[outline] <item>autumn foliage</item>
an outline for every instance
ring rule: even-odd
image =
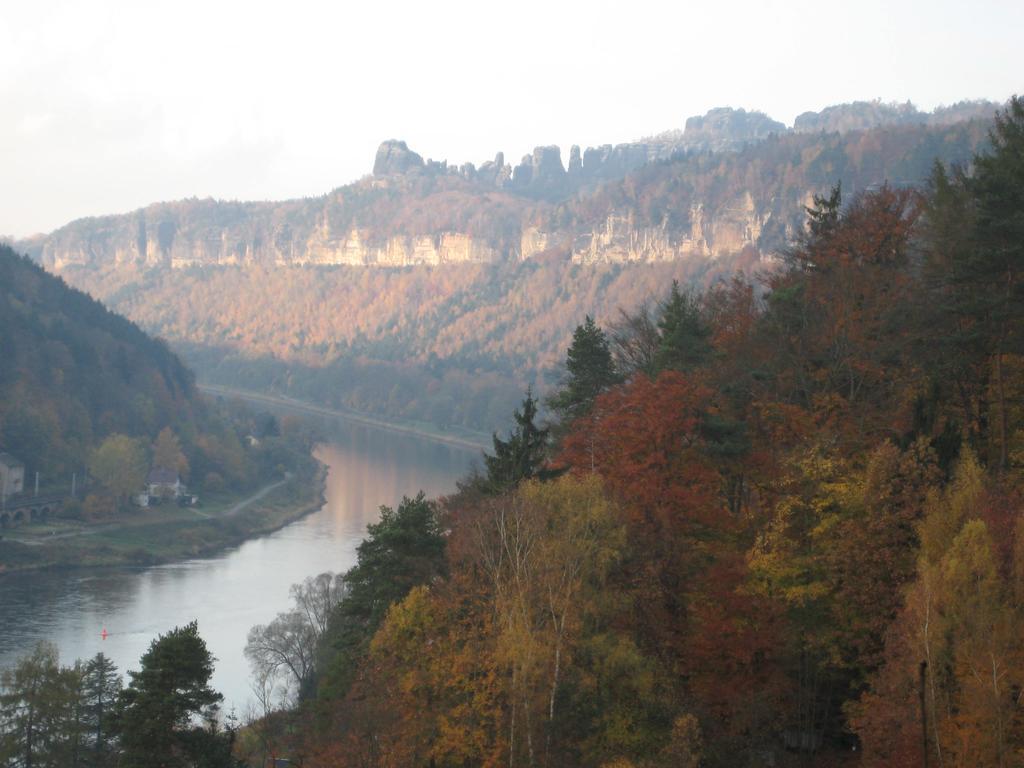
[[[993,200],[1024,147],[1024,104],[1015,100],[993,134],[993,155],[1012,155],[1007,165],[980,160],[975,175],[942,175],[924,192],[883,187],[843,203],[839,188],[810,207],[807,228],[763,286],[738,278],[694,297],[675,286],[653,316],[628,316],[607,335],[588,320],[576,331],[564,388],[551,399],[563,415],[545,468],[511,486],[470,483],[436,509],[445,540],[444,564],[389,607],[350,686],[302,705],[321,719],[306,741],[315,766],[1000,766],[1024,766],[1024,439],[1022,318],[1019,306],[1019,210]],[[988,215],[952,225],[945,216],[977,206]],[[1004,289],[997,302],[980,290]]]

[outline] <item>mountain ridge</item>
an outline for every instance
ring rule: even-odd
[[[889,104],[876,101],[837,105],[799,115],[792,129],[760,112],[722,107],[687,119],[683,130],[668,131],[625,144],[570,149],[568,165],[563,165],[559,146],[539,146],[513,167],[501,152],[478,168],[471,163],[456,165],[424,158],[398,139],[383,141],[377,151],[372,174],[323,195],[279,201],[242,201],[189,198],[179,201],[157,202],[131,212],[78,219],[50,233],[11,242],[57,272],[70,264],[84,265],[98,258],[119,263],[130,260],[154,267],[166,261],[171,267],[248,263],[262,259],[256,252],[269,253],[276,264],[304,263],[400,266],[411,264],[490,261],[536,250],[537,234],[528,226],[520,226],[519,244],[507,232],[484,242],[462,222],[451,221],[432,226],[419,225],[404,233],[406,241],[377,237],[371,228],[359,227],[358,211],[338,214],[354,191],[356,208],[365,201],[361,190],[390,189],[422,196],[424,186],[444,186],[447,194],[493,197],[495,205],[473,208],[472,215],[493,221],[519,216],[538,205],[562,203],[579,193],[590,193],[608,182],[615,183],[644,166],[672,161],[688,154],[737,152],[775,137],[806,133],[868,131],[892,125],[946,127],[992,115],[998,104],[968,100],[927,114],[909,104]],[[209,243],[218,224],[225,231],[261,215],[287,220],[288,228],[298,226],[306,238],[280,247],[281,231],[271,225],[260,232],[222,233],[225,241],[214,257]],[[199,250],[172,247],[183,218],[196,217],[190,239],[207,241]],[[354,224],[345,232],[331,224]],[[430,234],[435,243],[422,238]]]
[[[928,178],[935,161],[964,165],[987,140],[990,121],[974,119],[946,125],[892,124],[856,131],[774,133],[730,151],[688,151],[632,169],[622,177],[546,200],[515,184],[513,171],[505,188],[424,159],[399,141],[386,142],[377,172],[320,197],[272,203],[247,203],[200,200],[156,204],[129,214],[75,222],[26,248],[42,264],[174,344],[207,383],[251,387],[379,416],[487,431],[501,427],[526,385],[550,386],[578,318],[588,314],[605,325],[675,280],[706,286],[739,270],[764,269],[803,232],[806,205],[841,181],[845,200],[882,185],[918,186]],[[586,153],[573,152],[568,170],[548,151],[539,151],[529,161],[548,173],[552,190],[586,167]]]
[[[842,133],[774,133],[730,151],[690,151],[638,165],[607,181],[593,181],[614,161],[614,151],[601,155],[574,152],[568,171],[563,167],[556,147],[538,148],[525,164],[491,177],[491,166],[457,170],[422,158],[398,140],[383,143],[374,165],[377,173],[318,197],[273,203],[197,200],[157,203],[132,213],[77,220],[42,238],[16,244],[51,270],[131,263],[146,268],[240,265],[398,267],[524,260],[553,253],[579,264],[596,261],[663,261],[691,257],[716,258],[750,247],[767,254],[783,246],[800,225],[803,206],[840,179],[851,193],[881,183],[921,183],[935,157],[949,163],[965,162],[984,140],[987,122],[975,119],[946,125],[890,125]],[[639,199],[653,180],[660,184],[671,178],[675,191],[655,207]]]

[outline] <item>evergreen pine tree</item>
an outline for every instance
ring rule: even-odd
[[[837,182],[831,191],[828,197],[813,195],[813,206],[804,209],[808,217],[808,232],[810,239],[816,239],[828,236],[839,225],[842,202],[841,182]]]
[[[690,291],[681,291],[677,280],[673,282],[669,297],[663,306],[661,318],[658,323],[660,334],[659,346],[655,356],[656,370],[661,371],[666,370],[689,371],[707,361],[711,354],[710,337],[710,329],[704,318],[699,298]]]
[[[222,695],[209,686],[214,661],[194,621],[184,627],[176,628],[154,640],[142,658],[140,672],[129,671],[130,683],[120,696],[120,734],[122,749],[122,763],[137,768],[174,768],[199,764],[206,766],[231,766],[230,738],[219,731],[216,718]],[[198,715],[204,722],[204,726],[196,725],[193,719]]]
[[[961,393],[977,385],[975,424],[968,424],[969,437],[980,455],[1002,471],[1009,467],[1011,432],[1009,426],[1010,399],[1006,356],[1024,354],[1024,336],[1019,319],[1024,313],[1024,99],[1014,97],[1005,111],[997,115],[990,135],[991,149],[975,156],[973,176],[957,170],[950,174],[939,165],[933,173],[925,209],[928,223],[925,274],[931,284],[934,306],[926,332],[939,325],[945,333],[936,335],[948,349],[937,371],[943,376],[955,376]],[[980,405],[994,394],[994,408]],[[998,455],[988,456],[989,446],[997,447]],[[988,434],[991,422],[996,434]]]
[[[84,735],[83,764],[95,768],[102,768],[116,764],[114,747],[111,734],[113,717],[116,703],[122,688],[122,680],[114,663],[101,652],[85,664],[82,673],[83,724],[86,731]]]
[[[486,473],[486,489],[492,493],[499,493],[514,487],[522,480],[532,478],[539,475],[546,457],[549,429],[536,426],[537,402],[532,393],[532,389],[528,387],[521,411],[517,409],[514,413],[515,425],[507,440],[500,439],[495,432],[493,436],[494,455],[484,454]]]
[[[44,640],[38,644],[32,654],[21,659],[14,668],[4,671],[0,677],[0,764],[14,768],[62,768],[75,765],[79,733],[76,712],[76,696],[80,678],[76,668],[61,668],[57,648]]]
[[[585,415],[590,411],[598,394],[619,382],[608,340],[603,330],[595,324],[588,314],[583,325],[578,325],[573,335],[572,343],[567,352],[566,364],[567,374],[563,388],[549,399],[548,404],[561,418],[564,423]]]
[[[1024,316],[1024,99],[1014,97],[1005,111],[997,114],[990,135],[992,150],[974,157],[975,173],[970,185],[975,202],[976,213],[974,247],[966,267],[971,282],[981,289],[973,292],[977,300],[975,318],[986,328],[993,365],[993,374],[998,411],[999,470],[1007,470],[1009,434],[1005,355],[1024,353],[1024,335],[1020,331],[1020,318]]]

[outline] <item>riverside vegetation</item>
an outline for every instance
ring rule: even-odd
[[[257,416],[232,403],[205,402],[196,389],[193,375],[163,342],[147,336],[138,327],[6,247],[0,248],[0,449],[17,457],[26,467],[25,498],[35,495],[34,476],[40,476],[39,494],[64,498],[58,514],[44,521],[24,522],[16,517],[17,496],[5,497],[1,513],[0,572],[49,565],[86,565],[151,562],[205,553],[283,524],[314,505],[319,497],[316,462],[309,456],[313,437],[298,421]],[[173,500],[142,510],[132,500],[146,488],[151,469],[167,470],[199,496],[201,506],[179,508]],[[225,516],[217,514],[272,484],[273,492],[242,513]]]
[[[937,164],[923,190],[883,187],[843,200],[839,186],[808,206],[806,227],[762,288],[741,275],[697,293],[678,286],[606,329],[586,317],[573,334],[560,387],[549,398],[553,422],[539,424],[538,403],[529,391],[506,438],[496,437],[483,469],[444,500],[406,499],[369,528],[353,569],[296,585],[294,609],[251,631],[248,652],[263,692],[263,710],[240,730],[183,716],[152,720],[151,751],[137,752],[152,663],[181,628],[156,641],[123,695],[101,765],[263,765],[273,758],[309,768],[356,766],[836,766],[1024,766],[1024,179],[1024,101],[1012,99],[968,171]],[[26,689],[17,670],[5,676],[0,721],[4,749],[24,766]],[[72,704],[64,703],[34,735],[57,751],[77,743]],[[203,712],[216,697],[205,689],[205,661],[199,652],[182,655],[197,672],[178,714]],[[33,757],[32,765],[68,765]]]

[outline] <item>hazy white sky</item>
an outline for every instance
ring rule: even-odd
[[[1024,4],[1020,0],[924,1],[864,0],[842,3],[651,0],[566,2],[560,0],[393,2],[211,0],[0,0],[0,233],[19,236],[51,230],[77,217],[126,211],[160,200],[191,196],[242,199],[272,199],[317,195],[368,173],[379,141],[399,137],[424,156],[478,164],[501,150],[512,163],[538,144],[581,145],[622,142],[683,125],[686,117],[719,105],[759,109],[788,124],[800,112],[854,99],[911,100],[924,109],[969,98],[1004,99],[1024,89]]]

